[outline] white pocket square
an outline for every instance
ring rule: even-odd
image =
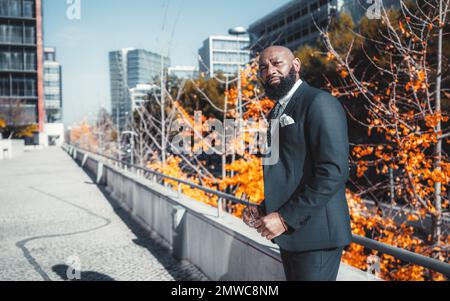
[[[280,118],[280,124],[282,128],[290,125],[295,124],[295,122],[293,118],[285,114],[283,114]]]

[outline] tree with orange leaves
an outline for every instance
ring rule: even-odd
[[[439,127],[446,124],[448,116],[438,105],[438,80],[436,62],[431,57],[430,47],[435,45],[441,29],[441,21],[447,19],[438,14],[431,18],[432,9],[425,10],[431,24],[418,28],[412,17],[406,15],[410,7],[402,6],[403,13],[384,12],[381,21],[362,20],[362,31],[356,34],[349,31],[344,37],[355,37],[348,40],[333,32],[323,32],[327,48],[317,59],[327,72],[332,71],[335,78],[329,81],[329,89],[337,96],[358,102],[367,112],[366,118],[356,122],[367,127],[365,132],[370,136],[377,136],[379,142],[353,145],[351,162],[355,164],[356,177],[366,177],[369,172],[386,175],[393,170],[393,184],[384,180],[374,183],[368,187],[347,192],[351,214],[353,233],[372,238],[382,242],[429,256],[433,255],[444,261],[448,261],[448,236],[443,232],[434,231],[434,244],[428,245],[406,221],[399,224],[393,215],[386,214],[377,206],[370,207],[363,197],[378,192],[403,207],[400,212],[405,212],[409,221],[426,218],[429,213],[438,221],[449,204],[444,193],[448,188],[449,167],[448,158],[443,154],[436,156],[439,142],[448,137],[448,133],[439,131]],[[134,131],[145,137],[149,152],[141,156],[145,166],[175,177],[192,181],[210,188],[223,190],[254,203],[260,203],[264,196],[261,161],[258,157],[247,152],[232,157],[221,152],[223,172],[220,177],[207,162],[199,156],[185,156],[169,153],[166,160],[162,160],[161,150],[171,147],[170,139],[162,139],[161,128],[170,129],[170,120],[181,119],[190,131],[185,134],[203,141],[208,131],[202,125],[196,126],[192,108],[202,109],[203,104],[208,106],[208,114],[203,115],[202,122],[214,118],[237,118],[238,90],[235,83],[221,78],[211,80],[208,87],[203,79],[189,81],[188,89],[183,82],[177,88],[175,93],[166,93],[164,112],[168,118],[164,120],[159,115],[161,103],[155,98],[152,104],[157,110],[145,107],[136,112],[139,118],[135,118]],[[266,113],[273,107],[273,102],[263,97],[256,76],[257,65],[255,61],[242,71],[243,117],[245,121],[260,120],[267,122]],[[404,263],[390,256],[380,254],[380,277],[389,280],[444,280],[443,276],[437,273],[431,273],[420,267]],[[353,243],[343,256],[346,262],[363,270],[367,269],[367,261],[373,253]],[[218,206],[218,199],[186,185],[181,185],[181,192],[212,206]],[[234,150],[243,141],[250,144],[257,138],[247,133],[238,137],[233,137],[225,143]],[[229,212],[241,217],[243,205],[229,205]],[[311,47],[302,51],[302,55],[313,56],[315,50]],[[165,180],[166,184],[178,190],[175,181]],[[449,9],[446,1],[439,1],[445,12]],[[375,33],[368,38],[363,35],[375,28]],[[442,89],[443,98],[447,97],[448,90]],[[318,77],[325,74],[314,69]],[[437,191],[441,201],[440,205],[436,197]],[[223,88],[224,94],[215,93]]]
[[[363,20],[361,32],[355,35],[346,49],[335,47],[332,35],[324,30],[322,36],[328,52],[326,57],[340,76],[339,81],[329,81],[329,87],[335,96],[346,98],[351,102],[359,101],[366,109],[367,115],[365,120],[356,121],[366,127],[368,135],[378,137],[378,144],[355,145],[352,153],[358,177],[363,177],[373,168],[378,175],[390,175],[390,180],[378,183],[359,195],[378,192],[391,200],[391,206],[399,205],[408,219],[399,225],[393,222],[393,217],[384,216],[382,221],[375,221],[379,214],[372,214],[369,221],[360,220],[352,213],[352,222],[359,225],[361,229],[369,229],[378,240],[448,261],[448,229],[443,227],[443,214],[448,211],[448,193],[450,182],[450,159],[443,149],[443,144],[450,135],[448,128],[449,114],[442,110],[442,103],[449,100],[449,96],[442,83],[449,83],[447,58],[443,57],[443,50],[449,51],[448,44],[444,46],[443,37],[449,29],[448,22],[450,1],[437,0],[416,5],[402,3],[400,12],[382,10],[380,20]],[[442,279],[442,275],[430,275],[411,265],[395,265],[395,259],[388,257],[381,267],[392,270],[387,278],[402,279]],[[427,242],[419,237],[407,226],[407,222],[418,220],[422,222],[429,214],[433,219],[433,226]]]

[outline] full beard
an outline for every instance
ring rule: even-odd
[[[265,91],[266,96],[273,100],[278,100],[288,94],[288,93],[296,83],[296,81],[297,73],[293,65],[288,75],[280,78],[280,83],[275,85],[272,85],[268,82],[267,82],[263,84]]]

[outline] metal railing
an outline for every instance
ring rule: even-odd
[[[211,189],[189,181],[173,177],[151,169],[128,163],[106,155],[86,150],[71,145],[67,145],[72,148],[78,149],[82,152],[87,152],[97,156],[99,156],[111,161],[127,167],[136,171],[141,171],[152,175],[155,177],[160,177],[167,180],[171,180],[178,183],[177,184],[178,193],[181,194],[181,189],[183,184],[188,186],[219,197],[218,212],[218,217],[222,216],[222,200],[227,200],[236,203],[244,205],[259,206],[246,200],[241,199],[234,196],[217,190]]]
[[[444,262],[436,259],[383,243],[377,241],[369,238],[353,234],[352,237],[352,242],[369,249],[378,251],[384,254],[390,255],[405,262],[413,264],[441,273],[450,278],[450,264]],[[248,201],[240,199],[232,195],[219,191],[201,186],[195,183],[169,176],[153,170],[121,161],[111,157],[101,154],[81,149],[75,146],[69,145],[64,145],[63,149],[73,155],[73,150],[80,150],[81,152],[90,153],[94,155],[102,157],[116,163],[138,171],[139,170],[151,174],[156,177],[160,177],[163,179],[171,180],[178,183],[178,194],[181,195],[181,185],[183,184],[202,191],[219,197],[218,208],[218,216],[222,217],[222,200],[227,200],[236,203],[246,205],[259,206]]]

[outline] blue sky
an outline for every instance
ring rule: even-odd
[[[44,45],[57,47],[57,58],[63,69],[63,82],[64,124],[69,125],[86,117],[90,119],[94,118],[99,108],[103,106],[110,110],[110,94],[108,56],[109,51],[124,48],[142,48],[159,53],[169,51],[172,65],[196,65],[197,50],[202,46],[202,42],[210,35],[227,34],[228,28],[236,26],[247,26],[263,16],[289,1],[290,0],[229,0],[225,1],[209,0],[81,0],[80,20],[72,20],[67,17],[68,0],[44,0]]]

